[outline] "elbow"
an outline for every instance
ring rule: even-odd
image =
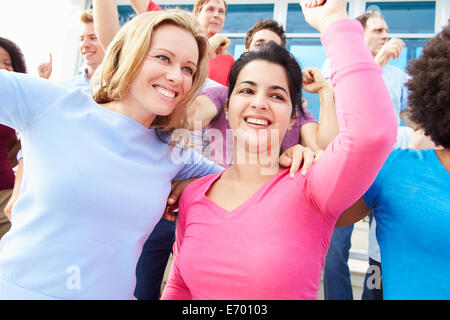
[[[364,138],[366,147],[372,149],[380,150],[384,150],[388,155],[392,150],[394,145],[397,139],[397,124],[394,112],[388,117],[383,117],[382,121],[373,124],[370,130],[366,130],[366,134]]]

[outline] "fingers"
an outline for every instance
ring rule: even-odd
[[[279,161],[280,165],[286,168],[291,166],[292,162],[292,154],[290,151],[290,149],[288,149],[281,155]]]
[[[172,190],[168,198],[167,203],[167,204],[171,206],[175,205],[178,201],[181,194],[184,189],[184,185],[183,187],[181,183],[178,183],[174,182],[172,186]]]
[[[169,207],[167,207],[162,217],[167,220],[172,222],[175,221],[177,217],[173,212],[176,209],[172,209]]]
[[[309,148],[304,148],[303,153],[303,165],[301,174],[305,176],[307,172],[312,165],[315,161],[315,152],[314,152]]]
[[[404,46],[405,46],[405,42],[404,44],[403,40],[396,38],[392,38],[387,44],[391,55],[393,58],[397,58],[400,56]]]
[[[314,153],[314,162],[317,162],[322,154],[324,150],[321,149],[317,151]]]
[[[326,0],[304,0],[306,1],[301,1],[301,5],[303,2],[303,6],[305,6],[307,8],[311,8],[315,7],[320,6],[326,2]]]
[[[293,148],[292,153],[292,160],[290,170],[290,177],[293,178],[296,173],[297,173],[300,167],[301,162],[303,158],[303,149],[304,149],[301,145],[297,145]]]

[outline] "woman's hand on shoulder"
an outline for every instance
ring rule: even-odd
[[[199,178],[196,177],[194,178],[189,178],[191,179],[172,181],[172,183],[171,192],[168,198],[166,208],[163,214],[163,218],[164,218],[169,221],[175,221],[177,217],[175,213],[174,213],[178,208],[179,199],[181,195],[184,190],[189,184]]]
[[[302,168],[301,174],[305,176],[308,170],[312,165],[313,163],[318,161],[323,150],[319,150],[315,151],[307,147],[298,144],[284,151],[279,160],[281,166],[286,167],[290,167],[290,177],[293,178],[295,174],[299,171],[301,164]]]

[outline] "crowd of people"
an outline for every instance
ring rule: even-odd
[[[450,225],[450,122],[449,79],[450,29],[448,25],[425,46],[421,56],[408,64],[406,73],[388,63],[400,55],[405,44],[401,39],[389,38],[387,24],[380,12],[368,12],[352,20],[346,13],[346,0],[300,0],[305,21],[320,32],[327,58],[322,68],[302,68],[286,47],[286,33],[277,20],[258,20],[246,33],[244,53],[235,59],[227,51],[230,42],[222,33],[228,8],[225,0],[195,0],[193,13],[178,9],[164,10],[151,0],[129,0],[138,15],[121,27],[115,0],[93,0],[93,8],[81,14],[80,52],[85,62],[81,74],[60,83],[51,80],[52,58],[38,67],[39,77],[28,75],[24,58],[18,46],[6,38],[0,38],[0,171],[0,299],[188,299],[231,300],[316,299],[323,270],[325,299],[353,299],[348,262],[353,223],[370,216],[369,263],[362,299],[450,299],[450,280],[445,276],[450,263],[448,229]],[[302,90],[319,95],[321,116],[317,121],[308,109]],[[173,257],[168,281],[161,292],[164,273],[171,253]],[[373,270],[380,270],[374,282]]]

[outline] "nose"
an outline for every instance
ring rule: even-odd
[[[267,110],[269,107],[268,102],[264,94],[260,93],[256,93],[258,94],[255,94],[253,100],[252,98],[251,107],[255,109]]]
[[[171,65],[173,66],[170,66],[165,75],[166,78],[172,85],[181,83],[182,79],[182,74],[181,67],[176,65]]]

